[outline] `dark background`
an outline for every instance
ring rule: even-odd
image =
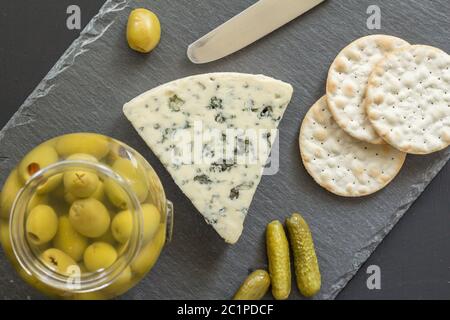
[[[340,294],[337,299],[450,299],[450,239],[449,235],[450,219],[450,166],[447,164],[372,255],[358,273]],[[104,0],[45,0],[39,1],[16,0],[2,2],[0,9],[0,127],[4,126],[9,119],[75,38],[79,36],[80,30],[67,30],[66,25],[66,8],[73,3],[81,7],[82,29],[102,6]],[[368,290],[366,286],[367,267],[371,265],[377,265],[381,268],[382,290]]]

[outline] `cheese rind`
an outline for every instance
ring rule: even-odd
[[[140,95],[124,105],[123,111],[136,130],[170,173],[175,182],[203,216],[228,243],[236,243],[243,231],[243,223],[260,180],[272,145],[276,137],[272,131],[276,129],[292,96],[292,85],[261,75],[233,73],[212,73],[192,76],[164,84]],[[236,145],[231,153],[223,147],[231,136]],[[257,162],[241,161],[247,157],[253,153],[258,153]],[[186,155],[186,150],[191,151],[191,163],[184,158],[179,159],[177,155]],[[229,133],[230,129],[241,131],[237,138]],[[267,141],[268,148],[259,148],[262,141]],[[256,140],[251,140],[248,132],[254,133]],[[203,157],[195,157],[197,148]],[[185,137],[193,137],[187,143]]]

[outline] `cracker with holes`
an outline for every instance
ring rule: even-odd
[[[335,194],[350,197],[357,197],[371,194],[385,187],[399,172],[404,162],[406,154],[397,150],[386,144],[380,145],[372,144],[355,139],[346,133],[339,127],[328,109],[326,97],[323,97],[310,108],[303,121],[301,128],[299,140],[302,160],[306,169],[318,184]]]
[[[376,66],[370,77],[367,91],[366,108],[370,121],[377,132],[384,140],[399,150],[414,154],[427,154],[441,150],[450,144],[450,56],[439,49],[433,47],[421,45],[414,45],[407,48],[401,49],[390,54]]]
[[[374,66],[383,58],[385,54],[391,52],[396,49],[410,45],[405,41],[396,37],[384,35],[371,35],[356,40],[343,49],[337,56],[329,69],[326,88],[329,107],[336,121],[342,129],[355,138],[364,141],[375,144],[383,144],[384,142],[375,131],[368,119],[363,105],[368,78],[371,73]]]

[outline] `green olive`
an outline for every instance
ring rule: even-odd
[[[132,213],[128,210],[119,212],[112,221],[111,226],[112,233],[116,241],[120,243],[126,243],[129,239],[131,235],[133,228],[133,218]]]
[[[29,239],[34,245],[41,245],[46,243],[53,239],[57,231],[58,227],[58,218],[54,210],[50,206],[44,205],[38,205],[31,210],[27,218],[26,223],[26,232]]]
[[[131,269],[128,265],[125,269],[111,284],[103,289],[104,292],[114,296],[122,294],[130,288],[132,284],[132,274]]]
[[[89,272],[83,262],[78,262],[79,267],[82,274],[85,273],[89,273]]]
[[[61,183],[63,176],[62,174],[55,174],[47,179],[45,182],[40,183],[38,187],[37,188],[37,194],[46,194],[56,189]]]
[[[119,244],[116,248],[116,250],[118,254],[118,256],[122,256],[126,251],[128,248],[128,243],[122,243],[124,244]]]
[[[0,217],[5,219],[9,217],[12,206],[17,194],[23,186],[22,181],[21,181],[17,170],[13,170],[7,178],[2,190],[0,197]]]
[[[84,153],[76,153],[67,157],[66,160],[80,160],[87,161],[91,162],[98,163],[98,159],[92,155]]]
[[[67,202],[65,203],[71,204],[77,200],[79,200],[79,198],[75,197],[72,193],[65,191],[63,196],[65,201]]]
[[[23,182],[26,182],[34,174],[38,171],[58,161],[58,155],[54,148],[48,145],[40,145],[28,153],[20,162],[18,167],[19,175]],[[54,179],[49,179],[46,183],[52,184],[50,187],[43,185],[39,187],[46,191],[47,193],[57,186],[58,178],[51,177]]]
[[[102,236],[108,229],[110,224],[110,216],[108,211],[104,205],[99,201],[93,198],[89,198],[85,199],[77,200],[70,206],[69,215],[70,221],[75,230],[86,237],[95,238]]]
[[[111,147],[110,151],[107,157],[107,161],[110,163],[114,163],[116,160],[124,158],[126,159],[130,159],[133,155],[128,149],[125,145],[123,145],[120,143],[114,143]]]
[[[107,228],[109,229],[101,236],[97,238],[93,239],[94,241],[99,242],[106,242],[114,245],[117,243],[112,233],[111,228]],[[113,221],[113,219],[110,220]]]
[[[144,242],[146,242],[153,238],[160,224],[160,215],[159,211],[154,205],[150,204],[144,204],[143,203],[142,208],[144,227]]]
[[[160,41],[161,31],[160,23],[158,17],[152,12],[143,8],[138,8],[131,12],[128,19],[126,36],[130,48],[138,52],[147,53],[154,49]]]
[[[92,194],[90,197],[98,200],[101,202],[103,202],[105,201],[104,192],[104,183],[100,181],[99,181],[96,189]],[[64,190],[63,189],[64,194],[63,197],[68,204],[72,204],[75,201],[80,199],[80,198],[75,196],[71,193]]]
[[[153,240],[143,247],[137,257],[133,261],[131,265],[132,271],[140,275],[143,275],[149,271],[154,265],[159,257],[160,253],[165,241],[165,225],[161,224]]]
[[[8,223],[0,222],[0,241],[3,247],[4,251],[7,255],[8,257],[12,257],[14,255],[12,247],[10,238],[9,225]]]
[[[130,160],[122,158],[115,161],[112,167],[113,170],[127,180],[130,185],[132,189],[136,194],[140,202],[145,201],[148,193],[148,187],[146,179],[146,171],[138,164]]]
[[[99,182],[96,189],[92,195],[91,196],[91,197],[96,199],[100,201],[100,202],[104,202],[105,200],[104,193],[105,195],[104,188],[104,183],[100,181]]]
[[[28,211],[30,211],[34,208],[39,205],[47,205],[49,202],[49,198],[47,194],[40,194],[34,193],[36,194],[32,195],[27,207]]]
[[[129,198],[125,190],[120,187],[119,184],[112,179],[106,179],[104,183],[104,190],[107,197],[111,203],[115,206],[120,209],[126,209],[128,206],[129,202]]]
[[[71,275],[73,268],[78,267],[75,261],[67,254],[60,250],[55,248],[50,248],[52,249],[48,249],[41,254],[41,259],[50,269],[63,275]]]
[[[77,300],[105,300],[108,298],[101,292],[85,292],[81,293],[77,293],[74,295],[74,299]]]
[[[98,271],[109,267],[116,261],[117,257],[117,253],[114,247],[108,243],[102,242],[95,242],[86,249],[84,253],[84,263],[87,269],[92,272]]]
[[[65,158],[69,157],[71,155],[79,153],[83,153],[91,155],[98,159],[100,159],[107,155],[109,151],[110,145],[109,139],[106,137],[98,134],[88,133],[75,133],[73,134],[69,134],[59,137],[56,143],[56,150],[59,155]]]
[[[71,224],[68,216],[61,216],[59,219],[58,230],[53,241],[54,247],[64,252],[74,259],[77,262],[81,260],[84,252],[88,245],[88,239],[80,234],[75,230]]]
[[[44,284],[35,277],[27,273],[24,269],[20,269],[19,274],[22,279],[29,285],[36,289],[40,292],[50,297],[56,297],[61,296],[62,293],[56,289]]]
[[[117,214],[112,221],[111,228],[114,238],[120,243],[126,243],[130,239],[133,227],[133,221],[132,214],[128,209]],[[160,222],[160,215],[158,209],[154,205],[148,204],[142,205],[143,223],[143,229],[144,233],[143,237],[144,243],[151,239],[155,234],[159,226]]]
[[[66,191],[75,197],[80,198],[86,198],[91,196],[96,190],[99,184],[99,177],[94,173],[86,171],[80,170],[75,170],[64,173],[64,186]]]

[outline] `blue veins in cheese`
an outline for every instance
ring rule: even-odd
[[[294,91],[291,85],[266,76],[236,73],[211,73],[192,76],[164,84],[140,95],[124,105],[123,112],[140,135],[169,172],[176,183],[206,220],[226,242],[233,244],[238,240],[243,230],[244,221],[255,193],[277,134],[276,130]]]

